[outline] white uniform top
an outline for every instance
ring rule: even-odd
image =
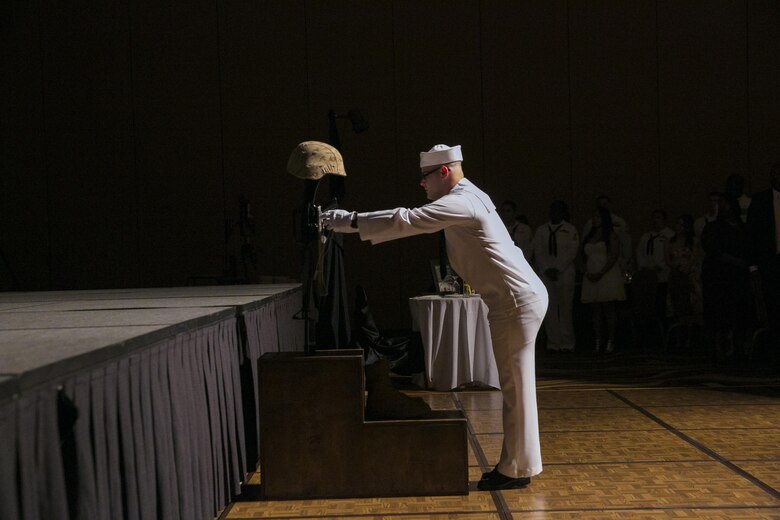
[[[520,249],[516,247],[488,195],[464,178],[450,190],[449,194],[421,207],[412,209],[400,208],[358,214],[358,229],[361,238],[375,244],[404,237],[444,230],[448,257],[454,270],[481,295],[491,313],[505,312],[546,298],[546,289],[524,257]]]
[[[671,228],[667,227],[658,232],[648,232],[642,235],[639,241],[636,251],[636,257],[637,267],[641,269],[648,269],[657,270],[658,276],[658,281],[664,283],[668,281],[669,272],[669,268],[666,263],[665,251],[668,246],[669,242],[675,233]],[[648,255],[649,243],[652,239],[652,252]]]
[[[579,248],[579,238],[577,230],[574,225],[562,220],[559,224],[555,225],[549,222],[538,227],[533,240],[534,260],[538,272],[542,273],[548,269],[554,268],[565,277],[570,275],[573,281],[575,273],[574,264]],[[555,232],[555,242],[557,251],[551,251],[550,234]]]

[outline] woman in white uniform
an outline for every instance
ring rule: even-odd
[[[535,383],[535,339],[547,309],[548,297],[545,287],[513,242],[494,205],[488,196],[463,176],[461,146],[436,145],[428,152],[420,153],[421,184],[432,203],[413,209],[400,208],[374,212],[362,213],[334,210],[323,213],[323,225],[337,232],[358,232],[361,238],[375,244],[408,236],[444,230],[449,260],[456,272],[480,294],[488,307],[492,341],[503,397],[503,425],[504,437],[500,460],[493,470],[484,474],[478,485],[481,490],[510,489],[528,486],[531,477],[542,471]]]

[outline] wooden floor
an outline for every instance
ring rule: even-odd
[[[780,386],[770,385],[733,387],[599,388],[539,388],[538,400],[544,470],[527,489],[498,492],[478,492],[475,485],[482,472],[491,469],[499,458],[501,442],[501,397],[499,391],[412,392],[423,396],[434,409],[463,409],[469,420],[470,461],[470,492],[468,496],[392,498],[341,500],[251,501],[252,485],[248,486],[243,501],[232,502],[220,519],[286,518],[413,519],[431,518],[496,519],[589,519],[634,518],[780,519]],[[260,482],[255,474],[251,485]]]

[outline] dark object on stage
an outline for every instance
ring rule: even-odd
[[[358,285],[356,290],[354,318],[355,326],[352,335],[353,347],[363,348],[366,367],[382,359],[387,360],[391,371],[396,374],[407,376],[424,370],[424,353],[419,333],[415,333],[411,336],[385,336],[379,329],[369,308],[367,295],[363,287]]]
[[[468,491],[467,421],[460,411],[433,411],[426,420],[364,421],[363,360],[360,350],[319,351],[308,356],[297,353],[274,353],[262,355],[258,363],[261,489],[263,499],[300,499],[399,496],[466,495]]]
[[[321,273],[322,289],[317,299],[318,316],[316,326],[316,344],[318,349],[336,349],[351,344],[351,331],[347,298],[344,254],[343,235],[332,233],[325,245]],[[338,206],[333,206],[326,209],[333,209]]]

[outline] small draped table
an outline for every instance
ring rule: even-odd
[[[426,295],[414,297],[409,299],[413,328],[421,333],[425,359],[425,383],[428,388],[445,391],[470,383],[480,384],[499,388],[499,379],[492,348],[487,307],[479,296],[447,295],[448,296]]]

